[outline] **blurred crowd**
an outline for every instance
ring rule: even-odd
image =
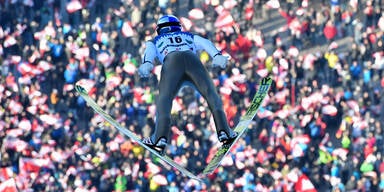
[[[251,0],[247,1],[225,0],[158,0],[108,0],[0,0],[0,61],[1,65],[0,92],[0,191],[223,191],[360,191],[384,191],[384,123],[384,71],[383,39],[384,23],[382,0],[332,0],[328,1],[290,0]],[[260,78],[270,74],[274,81],[272,88],[245,135],[214,173],[203,179],[202,183],[189,179],[168,166],[120,133],[96,114],[74,90],[75,83],[83,85],[98,104],[124,126],[142,137],[149,136],[154,128],[157,88],[160,65],[155,68],[150,79],[140,79],[136,73],[146,41],[155,36],[156,19],[163,14],[173,14],[181,18],[184,29],[208,38],[230,58],[230,64],[225,70],[210,68],[210,59],[206,51],[198,54],[206,65],[221,95],[230,125],[234,127],[246,110],[257,90]],[[166,153],[193,173],[201,173],[219,145],[210,112],[204,99],[193,88],[184,87],[174,99],[172,113],[172,135]]]

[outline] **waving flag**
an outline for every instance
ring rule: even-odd
[[[16,152],[20,152],[27,148],[28,145],[29,144],[24,141],[18,138],[12,137],[10,137],[5,139],[4,143],[3,143],[6,149],[12,149],[18,151]]]
[[[54,125],[60,121],[58,119],[55,115],[51,114],[43,114],[41,115],[40,116],[40,120],[49,125]]]
[[[124,21],[121,31],[124,37],[132,37],[134,34],[134,30],[133,30],[131,22],[126,21],[125,23]]]
[[[153,181],[158,185],[164,185],[162,186],[167,185],[168,185],[168,182],[165,176],[160,174],[157,174],[150,179]]]
[[[268,110],[264,108],[260,107],[259,111],[257,112],[257,116],[260,118],[264,118],[271,117],[275,114],[269,110]]]
[[[214,24],[215,27],[218,28],[226,27],[230,27],[234,25],[235,25],[235,21],[230,13],[231,12],[225,11],[221,11],[223,12],[219,12],[219,16],[218,17]]]
[[[192,27],[193,26],[193,22],[187,18],[185,17],[181,17],[180,20],[185,30],[189,31]]]
[[[11,178],[9,179],[4,182],[0,182],[0,191],[3,192],[18,192],[18,190],[16,184],[15,179]]]
[[[254,14],[253,5],[251,4],[247,4],[246,8],[245,9],[245,19],[247,20],[251,20]]]
[[[188,12],[188,16],[190,19],[197,20],[202,19],[204,18],[204,14],[202,10],[198,8],[195,8],[193,9]]]
[[[337,113],[337,108],[333,105],[327,105],[322,108],[322,113],[326,115],[335,116]]]
[[[360,108],[358,102],[354,100],[350,100],[348,101],[347,102],[347,106],[351,109],[356,113],[360,111]]]
[[[2,39],[5,35],[3,28],[0,26],[0,39]]]
[[[317,192],[313,184],[305,174],[301,174],[303,175],[300,175],[297,182],[296,182],[294,187],[296,192]]]
[[[96,83],[94,80],[88,79],[81,79],[75,84],[78,84],[85,88],[88,92],[90,92],[92,88],[93,88]]]
[[[294,46],[290,46],[288,50],[288,55],[294,57],[295,57],[299,56],[299,52],[298,48]]]
[[[83,8],[80,2],[81,1],[75,0],[73,0],[67,4],[66,9],[68,13],[73,13]]]
[[[228,10],[232,9],[233,8],[238,4],[237,1],[238,0],[225,0],[223,4],[224,8]]]
[[[34,160],[35,159],[29,158],[21,158],[20,157],[19,162],[20,171],[31,172],[37,172],[35,173],[39,172],[40,168],[40,166],[35,163]]]
[[[6,48],[10,47],[16,44],[17,43],[16,39],[12,36],[7,36],[5,40],[4,41],[3,46]]]
[[[37,69],[41,71],[47,71],[53,68],[53,65],[48,62],[44,60],[42,60],[38,62]]]
[[[114,75],[107,77],[106,81],[106,85],[109,87],[116,87],[120,85],[122,81],[122,78],[118,75]]]
[[[19,72],[23,75],[26,75],[32,72],[34,67],[30,64],[26,62],[23,62],[19,64],[17,68]]]
[[[268,0],[270,1],[266,2],[266,6],[269,8],[276,9],[280,8],[280,5],[279,0]]]
[[[80,60],[86,58],[88,58],[90,54],[90,50],[89,47],[85,46],[86,47],[77,48],[79,49],[75,49],[71,52],[75,54],[75,58],[79,59]]]
[[[12,168],[11,166],[9,167],[4,167],[0,168],[0,182],[6,181],[7,180],[12,177],[14,173]]]
[[[233,27],[237,25],[237,24],[232,16],[229,11],[225,10],[223,6],[218,6],[217,8],[216,6],[216,11],[219,15],[216,20],[214,24],[215,27],[220,29],[228,33],[232,33],[234,32]]]
[[[104,64],[105,67],[108,67],[111,61],[111,57],[108,53],[104,52],[100,53],[97,55],[97,60],[103,64]]]
[[[9,109],[12,115],[13,114],[18,114],[22,112],[23,108],[22,104],[19,102],[12,100],[11,100],[9,104],[8,110]]]

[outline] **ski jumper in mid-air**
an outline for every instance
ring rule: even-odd
[[[212,80],[203,64],[197,55],[197,51],[203,49],[212,57],[212,67],[218,67],[225,68],[228,61],[227,57],[222,55],[221,53],[214,45],[211,41],[198,35],[194,35],[188,32],[183,32],[179,19],[172,15],[165,15],[158,19],[156,31],[158,35],[152,40],[146,42],[146,48],[142,59],[142,63],[138,70],[139,76],[143,78],[149,77],[154,66],[154,61],[157,57],[162,64],[161,75],[159,83],[159,94],[156,103],[156,126],[153,134],[149,137],[142,139],[143,143],[161,153],[163,153],[168,141],[170,130],[172,101],[181,87],[187,82],[192,83],[204,98],[207,102],[214,119],[218,140],[223,143],[229,143],[237,137],[237,133],[229,127],[220,96],[218,94]]]

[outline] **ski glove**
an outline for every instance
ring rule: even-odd
[[[149,62],[144,62],[146,63],[141,64],[138,70],[138,73],[141,78],[145,78],[149,77],[150,74],[153,68],[153,64]]]
[[[222,54],[218,54],[214,56],[212,62],[212,66],[214,67],[218,67],[218,66],[224,69],[224,67],[225,69],[228,62],[228,57],[226,56],[220,55]]]

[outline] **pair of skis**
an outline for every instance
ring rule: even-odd
[[[258,89],[250,105],[247,110],[245,115],[241,117],[240,121],[234,129],[238,134],[237,138],[232,142],[227,144],[223,144],[218,150],[201,174],[198,175],[198,176],[192,173],[188,170],[172,160],[172,158],[166,155],[161,155],[155,150],[149,147],[142,142],[140,138],[134,133],[126,128],[122,126],[113,118],[107,113],[91,98],[86,90],[80,85],[75,86],[76,91],[82,96],[87,103],[94,111],[100,115],[108,122],[115,127],[118,131],[127,136],[159,158],[163,161],[167,163],[178,170],[183,174],[193,179],[200,181],[203,177],[212,173],[220,164],[225,156],[229,153],[231,149],[234,145],[241,137],[245,132],[255,116],[259,108],[267,94],[269,89],[272,84],[272,77],[266,77],[261,80]]]

